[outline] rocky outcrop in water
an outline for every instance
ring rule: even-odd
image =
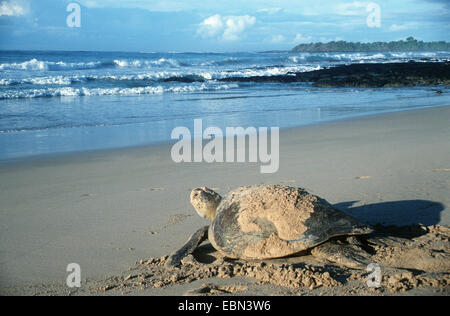
[[[412,62],[405,63],[353,64],[340,66],[308,72],[292,73],[285,75],[224,78],[219,81],[232,82],[261,82],[284,83],[300,82],[311,83],[317,87],[360,87],[365,88],[388,87],[401,87],[421,85],[422,86],[450,85],[450,62]]]

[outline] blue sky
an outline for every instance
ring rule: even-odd
[[[64,0],[0,0],[0,49],[81,50],[122,51],[252,51],[289,49],[300,43],[339,40],[370,42],[398,40],[411,36],[425,41],[450,40],[450,0],[343,1],[337,0],[196,0],[83,0],[76,1]],[[81,27],[69,28],[65,20],[69,14],[66,10],[69,3],[78,3],[81,8]],[[375,26],[367,23],[368,16],[374,13],[373,5],[380,9],[380,24]]]

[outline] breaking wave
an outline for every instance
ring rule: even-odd
[[[163,67],[179,67],[180,65],[176,60],[161,58],[157,60],[123,60],[101,61],[84,62],[74,63],[60,61],[56,62],[52,61],[42,61],[34,58],[28,61],[17,63],[6,63],[0,64],[0,71],[15,70],[38,71],[50,71],[73,70],[101,69],[114,68],[151,68],[156,66]]]
[[[94,96],[123,96],[144,95],[170,93],[184,93],[204,91],[211,91],[226,90],[238,87],[238,84],[231,84],[209,85],[204,83],[203,84],[193,85],[188,85],[168,87],[158,86],[152,86],[128,88],[121,88],[117,87],[113,88],[87,88],[83,87],[79,88],[68,87],[58,88],[32,89],[17,90],[13,91],[0,92],[0,99],[12,99],[31,98],[54,97]]]
[[[66,86],[83,83],[102,82],[114,83],[127,82],[139,84],[141,82],[159,82],[163,81],[168,82],[172,81],[177,82],[202,82],[212,80],[218,80],[228,78],[262,76],[286,75],[298,72],[303,72],[323,69],[319,66],[276,66],[274,67],[269,67],[251,68],[235,70],[211,71],[200,71],[196,73],[185,73],[178,71],[158,71],[143,73],[119,75],[87,75],[51,76],[33,77],[18,79],[12,79],[4,78],[0,79],[0,86],[36,85],[40,86],[45,85],[53,85]]]

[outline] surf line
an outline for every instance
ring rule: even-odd
[[[194,130],[192,134],[189,128],[180,126],[173,129],[170,138],[180,140],[172,146],[171,153],[172,160],[176,163],[188,162],[225,163],[261,163],[260,170],[261,173],[276,173],[279,169],[279,127],[259,127],[258,129],[254,127],[226,127],[225,134],[220,127],[208,127],[203,130],[203,123],[202,119],[194,119]],[[269,138],[269,130],[270,132],[270,141]]]

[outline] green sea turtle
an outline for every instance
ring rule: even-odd
[[[199,215],[212,221],[211,225],[203,227],[190,237],[186,244],[179,250],[171,255],[167,261],[166,266],[177,266],[183,258],[192,253],[202,242],[208,238],[214,248],[225,257],[233,259],[249,259],[258,260],[287,257],[301,252],[310,249],[313,256],[337,263],[352,268],[366,268],[368,254],[363,251],[355,237],[348,237],[346,241],[329,239],[333,237],[361,235],[372,233],[372,229],[353,218],[334,208],[327,202],[303,189],[280,185],[256,185],[241,187],[231,192],[224,198],[212,190],[205,187],[194,189],[191,194],[191,203]]]

